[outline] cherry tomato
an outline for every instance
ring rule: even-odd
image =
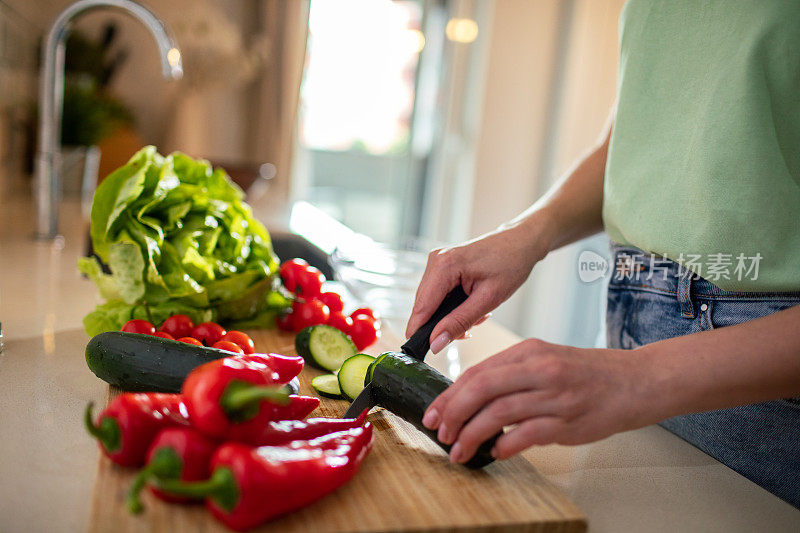
[[[329,308],[322,302],[316,299],[312,299],[302,303],[296,301],[293,305],[293,326],[296,331],[302,330],[305,327],[327,323],[330,315]]]
[[[192,329],[191,336],[192,337],[200,341],[207,346],[210,346],[219,341],[226,332],[220,325],[212,322],[206,322],[199,324]]]
[[[287,312],[289,313],[284,313],[276,317],[276,324],[279,330],[284,331],[294,331],[294,316],[292,312]]]
[[[194,324],[192,320],[189,316],[182,314],[178,314],[169,317],[164,321],[158,331],[169,333],[168,334],[175,338],[190,336],[193,328],[194,328]]]
[[[255,352],[254,342],[246,333],[234,330],[225,333],[222,337],[220,342],[226,341],[235,344],[240,347],[244,354],[250,354]]]
[[[304,260],[300,258],[296,258],[284,262],[279,269],[279,274],[285,288],[293,293],[296,289],[297,285],[298,275],[308,267],[308,263]]]
[[[203,346],[203,343],[196,339],[192,337],[184,337],[176,339],[177,341],[195,345],[199,346]]]
[[[297,282],[295,293],[306,299],[314,298],[319,296],[321,291],[322,285],[325,281],[325,278],[321,271],[315,267],[311,266],[307,266],[304,270],[298,273]]]
[[[360,315],[365,315],[371,317],[374,321],[378,318],[377,314],[370,308],[363,307],[365,308],[359,308],[352,312],[350,316],[354,318]]]
[[[156,332],[154,325],[148,321],[140,319],[133,319],[126,322],[121,331],[135,333],[152,335]]]
[[[341,312],[343,309],[343,302],[341,297],[338,293],[332,292],[322,292],[318,297],[319,301],[320,300],[328,306],[331,313],[337,312]]]
[[[212,345],[211,347],[214,348],[236,353],[243,354],[245,353],[243,349],[238,345],[230,341],[220,340]]]
[[[163,331],[157,331],[152,335],[154,336],[167,339],[174,340],[175,340],[175,337],[174,337],[168,333]]]
[[[349,334],[359,352],[360,351],[375,343],[380,336],[380,331],[375,321],[367,316],[361,315],[353,318],[353,323]]]
[[[349,335],[353,324],[353,319],[350,317],[339,312],[335,312],[331,311],[329,319],[327,324]]]

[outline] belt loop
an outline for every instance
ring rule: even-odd
[[[691,284],[694,274],[692,271],[686,268],[681,268],[678,282],[677,295],[682,317],[684,318],[691,319],[695,318],[693,303],[691,297]]]

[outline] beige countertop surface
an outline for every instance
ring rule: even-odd
[[[27,197],[0,198],[0,318],[5,347],[0,357],[0,532],[78,532],[86,529],[98,450],[81,425],[82,411],[88,401],[102,402],[106,387],[84,366],[83,349],[88,339],[81,328],[81,318],[99,301],[93,284],[78,275],[75,265],[85,246],[86,225],[76,201],[63,202],[60,223],[65,239],[54,242],[32,241],[33,211]],[[660,427],[654,426],[609,437],[596,443],[572,447],[553,445],[528,449],[524,455],[587,514],[590,531],[684,531],[799,531],[800,512]],[[472,364],[518,341],[518,337],[491,321],[474,329],[473,338],[429,359],[430,363],[452,377]]]

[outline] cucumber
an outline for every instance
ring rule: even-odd
[[[368,368],[364,384],[371,383],[373,398],[376,404],[389,410],[409,422],[433,440],[449,453],[450,446],[439,442],[435,432],[424,427],[421,420],[427,408],[437,396],[451,385],[452,381],[427,364],[401,353],[389,352],[381,355]],[[494,461],[490,452],[500,433],[482,444],[474,455],[465,465],[471,468],[480,468]]]
[[[365,386],[367,372],[369,368],[375,360],[374,357],[364,354],[356,354],[345,361],[342,365],[337,375],[339,386],[344,396],[350,400],[354,400]]]
[[[316,377],[312,379],[311,384],[315,391],[317,391],[321,396],[329,398],[339,399],[343,398],[337,376],[333,374],[324,374]]]
[[[346,334],[335,328],[325,325],[318,325],[305,328],[298,333],[295,339],[295,346],[297,353],[305,359],[308,364],[315,367],[330,371],[338,370],[345,360],[357,353],[356,347]]]
[[[99,334],[91,339],[86,347],[85,356],[88,367],[99,378],[110,384],[127,391],[179,392],[188,373],[201,364],[221,358],[232,356],[231,352],[203,347],[147,335],[125,332],[113,331]],[[286,385],[290,393],[296,393],[299,389],[299,381],[296,377]]]

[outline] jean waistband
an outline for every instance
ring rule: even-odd
[[[800,301],[800,292],[749,292],[725,291],[710,281],[699,276],[676,262],[659,255],[649,253],[628,245],[612,244],[612,257],[610,285],[612,287],[655,291],[677,296],[680,301],[688,300],[691,293],[692,298],[712,300],[788,301]]]

